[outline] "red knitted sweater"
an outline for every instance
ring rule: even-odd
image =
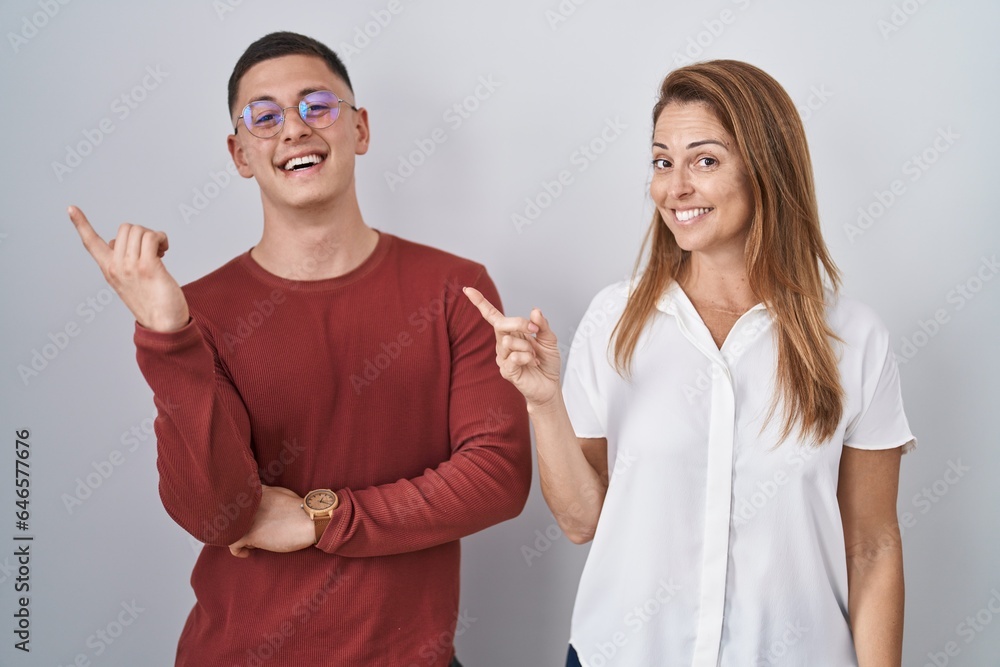
[[[527,499],[531,474],[530,440],[524,400],[496,371],[494,333],[460,291],[472,285],[499,306],[495,287],[481,265],[382,232],[373,254],[347,275],[321,280],[285,280],[267,272],[247,252],[184,288],[193,320],[177,332],[159,333],[135,324],[138,365],[154,393],[160,494],[169,516],[205,544],[190,578],[197,600],[180,637],[176,665],[187,667],[250,665],[431,667],[450,663],[459,599],[459,538],[518,515]],[[259,502],[262,482],[304,494],[315,488],[333,488],[341,503],[318,546],[286,554],[255,550],[245,560],[232,556],[227,547],[248,532]]]

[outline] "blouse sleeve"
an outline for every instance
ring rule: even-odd
[[[910,430],[903,406],[897,361],[891,347],[888,332],[884,330],[870,344],[874,349],[864,355],[875,361],[865,373],[862,384],[863,408],[859,415],[847,429],[844,444],[858,449],[873,450],[890,449],[902,445],[904,454],[916,447],[916,439]]]
[[[562,390],[564,402],[576,435],[581,438],[598,438],[607,437],[607,408],[604,373],[610,366],[607,360],[607,349],[610,332],[614,325],[613,316],[613,301],[607,287],[593,299],[573,337],[564,374]]]

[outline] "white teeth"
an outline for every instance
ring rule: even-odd
[[[697,216],[710,212],[713,208],[694,208],[696,209],[679,210],[675,210],[675,215],[677,220],[682,222],[687,221]]]
[[[283,167],[284,170],[291,170],[299,165],[306,164],[310,165],[317,164],[323,160],[321,156],[315,154],[311,155],[300,157],[290,159]]]

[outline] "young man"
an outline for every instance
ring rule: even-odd
[[[294,33],[272,33],[252,44],[237,63],[229,83],[229,106],[235,129],[227,144],[240,175],[258,181],[265,221],[261,242],[208,275],[180,288],[159,259],[167,249],[166,234],[124,223],[110,245],[98,236],[78,208],[69,213],[88,251],[136,318],[135,339],[139,366],[154,393],[161,496],[168,514],[205,545],[194,568],[192,583],[197,599],[179,640],[177,666],[256,665],[455,666],[453,643],[459,600],[459,538],[518,515],[527,499],[531,473],[530,441],[523,398],[495,372],[495,339],[460,291],[470,285],[496,300],[496,288],[481,265],[368,228],[361,217],[354,184],[355,156],[366,153],[370,139],[367,111],[356,106],[349,78],[339,58],[322,43]]]

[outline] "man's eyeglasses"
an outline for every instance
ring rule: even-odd
[[[243,122],[251,134],[259,138],[269,138],[279,134],[285,118],[284,112],[288,109],[297,109],[302,120],[312,128],[319,129],[329,127],[339,118],[340,104],[346,104],[352,109],[357,111],[356,107],[340,99],[332,91],[317,91],[307,95],[294,107],[282,108],[273,101],[263,100],[251,101],[244,109],[242,113]],[[234,133],[238,131],[239,123],[234,126]]]

